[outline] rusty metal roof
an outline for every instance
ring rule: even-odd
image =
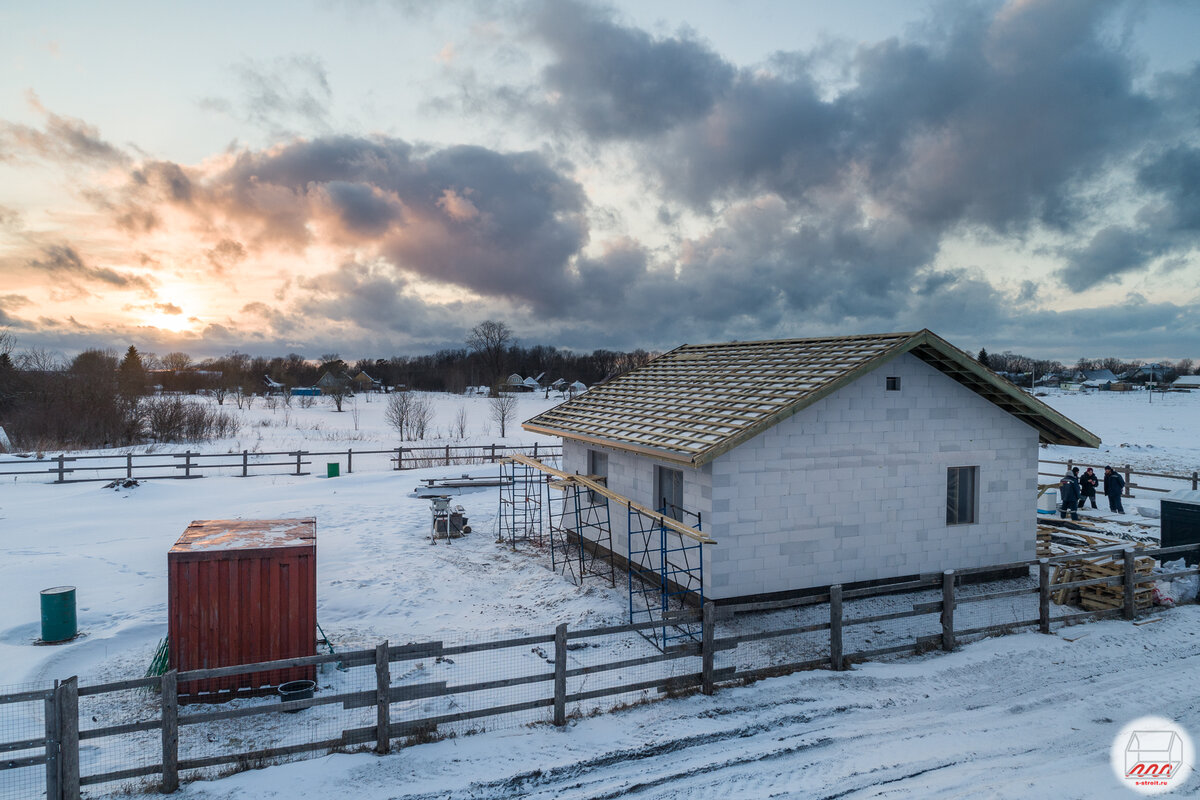
[[[523,427],[529,431],[578,439],[695,465],[705,463],[907,351],[1036,428],[1045,443],[1098,447],[1098,437],[996,375],[969,356],[925,329],[920,332],[681,346],[628,373],[528,420]]]

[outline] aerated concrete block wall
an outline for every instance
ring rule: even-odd
[[[705,565],[706,596],[716,599],[768,593],[1032,559],[1035,555],[1034,499],[1036,495],[1038,436],[1034,429],[908,353],[838,391],[715,460],[711,466],[711,531],[717,540]],[[977,523],[946,525],[947,468],[978,466]],[[900,391],[886,391],[888,376],[900,377]]]
[[[570,473],[587,474],[587,452],[590,448],[608,455],[608,488],[650,508],[654,507],[654,484],[655,464],[683,471],[683,505],[689,511],[702,513],[702,528],[708,530],[711,507],[711,467],[707,466],[698,469],[621,450],[582,443],[575,440],[565,439],[563,446],[563,471]],[[628,555],[628,513],[626,508],[610,501],[610,517],[614,551],[623,557]],[[693,524],[693,520],[687,519],[688,525]]]

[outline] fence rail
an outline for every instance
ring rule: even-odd
[[[247,450],[230,453],[175,452],[84,455],[60,455],[39,459],[9,458],[0,461],[0,476],[36,477],[45,476],[56,484],[125,479],[193,479],[215,474],[249,477],[253,475],[276,474],[305,475],[304,469],[320,458],[343,458],[347,473],[353,473],[357,457],[361,468],[364,458],[370,458],[376,467],[382,462],[385,469],[401,470],[440,466],[493,463],[514,454],[545,458],[561,455],[561,446],[534,443],[529,445],[484,444],[479,445],[405,446],[387,449],[305,450],[258,452]],[[287,471],[271,470],[278,467],[288,467]]]
[[[719,686],[816,668],[843,670],[862,660],[896,654],[955,649],[964,637],[1001,634],[1028,627],[1049,634],[1054,626],[1119,616],[1132,620],[1137,614],[1136,585],[1166,578],[1200,573],[1197,567],[1151,577],[1137,573],[1133,548],[1125,549],[1121,576],[1052,586],[1050,558],[1019,563],[1036,571],[1038,585],[965,594],[960,579],[978,570],[947,571],[900,584],[905,590],[940,593],[940,599],[882,613],[855,613],[848,605],[875,598],[895,598],[896,585],[844,590],[839,584],[818,595],[781,600],[716,606],[711,602],[673,617],[672,624],[703,623],[699,638],[642,655],[629,652],[628,642],[617,649],[622,657],[613,659],[604,639],[661,625],[660,621],[572,630],[565,623],[548,633],[453,645],[439,640],[394,646],[385,641],[372,648],[252,664],[167,673],[163,675],[81,687],[74,676],[51,687],[0,695],[0,708],[22,703],[45,704],[45,736],[0,742],[0,771],[44,768],[45,796],[50,800],[78,800],[81,787],[157,776],[160,790],[172,793],[179,785],[180,773],[225,765],[255,765],[293,755],[368,746],[379,753],[389,752],[394,740],[408,738],[410,744],[438,737],[441,728],[511,715],[536,715],[524,721],[565,725],[570,704],[580,713],[606,710],[583,705],[600,699],[636,696],[632,702],[682,691],[715,692]],[[278,703],[263,702],[218,710],[189,711],[179,703],[179,682],[334,663],[347,673],[360,669],[358,688]],[[344,724],[339,733],[306,741],[245,750],[228,743],[228,751],[206,754],[182,753],[180,731],[222,722],[320,708],[369,714]],[[150,689],[159,691],[147,718],[81,729],[80,699]],[[157,734],[151,764],[110,763],[100,771],[87,770],[80,760],[80,744],[148,734]],[[487,680],[431,680],[425,672],[427,664],[502,651],[522,654],[524,667],[499,675],[489,668]],[[1065,586],[1123,585],[1123,604],[1117,609],[1053,615],[1050,592]],[[1013,618],[994,624],[974,624],[965,614],[985,601],[1019,600],[1037,598],[1037,612],[1012,609]],[[899,642],[882,645],[870,639],[847,643],[857,630],[878,633],[880,624],[929,617],[930,634],[902,628]],[[785,642],[795,644],[816,633],[819,652],[789,649],[776,664],[754,649]],[[1136,551],[1141,557],[1200,553],[1200,544]],[[828,618],[797,625],[796,612],[819,613],[828,604]],[[599,648],[602,659],[582,664],[575,653]],[[763,630],[745,630],[743,624],[765,619],[773,623]],[[286,727],[287,717],[277,717],[274,726]]]
[[[1128,463],[1114,469],[1124,476],[1124,497],[1133,497],[1132,489],[1163,493],[1172,491],[1174,489],[1135,483],[1133,477],[1145,477],[1176,481],[1189,485],[1192,490],[1200,489],[1200,471],[1194,471],[1189,475],[1149,472],[1133,470]],[[1090,464],[1070,459],[1066,461],[1039,460],[1039,466],[1044,465],[1064,466],[1068,472],[1072,467],[1102,469],[1111,464]],[[1038,477],[1061,478],[1064,472],[1053,473],[1039,471]]]

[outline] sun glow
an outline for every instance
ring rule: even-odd
[[[155,313],[143,318],[142,325],[176,333],[191,329],[193,325],[192,321],[187,315],[181,314]]]

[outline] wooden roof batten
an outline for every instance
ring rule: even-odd
[[[520,454],[513,454],[502,460],[521,464],[539,470],[565,483],[575,483],[589,490],[620,504],[629,506],[643,515],[652,518],[659,524],[680,535],[694,540],[702,544],[715,544],[716,541],[703,532],[647,507],[608,488],[605,484],[594,481],[591,477],[566,473],[531,457]]]
[[[1096,448],[1100,438],[979,364],[976,360],[926,329],[918,332],[681,346],[583,396],[547,410],[524,423],[525,430],[589,442],[695,466],[708,462],[907,352],[1036,429],[1042,442]],[[649,389],[654,397],[641,397],[638,392]],[[673,421],[667,426],[660,422],[665,415]],[[707,380],[695,380],[696,372]]]

